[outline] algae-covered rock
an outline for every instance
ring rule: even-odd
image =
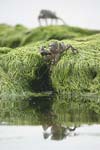
[[[44,63],[43,59],[42,58],[39,53],[34,51],[34,47],[33,49],[23,48],[18,48],[20,49],[16,49],[12,51],[11,51],[7,54],[0,55],[0,68],[1,66],[0,73],[0,98],[3,99],[9,98],[9,100],[12,96],[13,98],[20,97],[23,99],[24,99],[26,95],[27,98],[29,93],[29,96],[31,91],[32,93],[32,82],[34,82],[37,78],[37,70],[39,70]]]
[[[31,30],[21,25],[11,26],[4,24],[0,24],[0,46],[3,47],[9,47],[13,48],[21,46],[32,43],[40,41],[48,41],[52,39],[60,40],[67,39],[73,39],[77,37],[93,35],[93,34],[100,33],[100,31],[93,30],[83,29],[77,27],[63,26],[53,26],[39,27],[32,29]]]
[[[78,52],[77,54],[73,54],[70,50],[66,52],[66,51],[62,54],[61,58],[56,65],[52,65],[51,68],[51,74],[49,71],[45,61],[41,55],[39,53],[39,48],[41,44],[47,47],[47,49],[50,42],[51,44],[52,40],[44,43],[43,42],[32,44],[31,46],[27,46],[14,49],[10,49],[5,48],[5,51],[9,50],[8,51],[8,52],[4,54],[4,53],[0,55],[0,61],[1,71],[0,76],[1,74],[0,80],[1,84],[0,85],[1,99],[6,99],[9,94],[10,98],[15,95],[15,99],[19,97],[19,94],[23,100],[25,97],[29,97],[32,93],[33,92],[40,91],[46,89],[48,90],[48,86],[52,86],[58,93],[62,93],[63,92],[64,94],[69,93],[100,93],[100,39],[100,35],[98,34],[96,35],[95,35],[83,38],[78,38],[72,41],[70,40],[64,40],[63,42],[66,44],[70,44],[74,47],[77,48]],[[50,82],[50,77],[52,82],[53,83],[48,83]]]
[[[0,56],[2,54],[6,54],[12,50],[13,50],[13,49],[6,47],[0,47]]]
[[[74,28],[66,26],[55,26],[41,27],[29,31],[29,30],[20,25],[14,27],[2,25],[0,30],[0,45],[5,47],[0,47],[0,99],[4,100],[5,99],[19,99],[29,98],[34,92],[38,92],[55,89],[58,93],[62,92],[69,93],[67,92],[76,93],[100,93],[100,36],[99,31],[84,30],[79,28]],[[49,45],[55,38],[57,42],[63,42],[66,44],[70,44],[78,50],[78,53],[74,55],[70,50],[67,53],[66,51],[62,54],[61,58],[56,65],[49,66],[40,54],[39,50],[41,46],[46,46],[47,50]],[[20,44],[13,46],[13,41],[20,37]],[[11,47],[15,47],[21,45],[26,45],[18,48],[8,48]],[[1,43],[5,40],[4,44]],[[93,35],[95,33],[99,34]],[[14,36],[17,37],[18,38],[14,38]],[[12,38],[14,40],[9,40]],[[61,41],[61,39],[65,39]],[[49,69],[50,66],[50,71]]]
[[[40,27],[30,30],[30,32],[24,36],[23,40],[22,41],[21,45],[25,45],[33,42],[42,41],[48,41],[52,39],[60,40],[67,39],[72,39],[77,37],[86,36],[92,35],[98,33],[100,33],[100,31],[93,30],[83,29],[77,27],[63,26],[48,26],[44,27]]]
[[[13,27],[14,26],[4,25],[6,24],[1,24],[0,27],[0,46],[3,47],[9,47],[14,48],[20,46],[20,44],[24,36],[28,29],[21,25],[17,25]]]
[[[97,35],[88,37],[89,38],[84,38],[78,39],[74,41],[69,41],[67,40],[63,42],[68,43],[69,43],[73,45],[78,50],[78,54],[74,55],[71,51],[67,52],[65,52],[58,63],[58,64],[53,67],[51,76],[53,85],[56,89],[58,92],[62,92],[83,93],[88,93],[86,92],[93,93],[100,93],[100,34]]]

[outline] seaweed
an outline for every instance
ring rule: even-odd
[[[88,40],[87,42],[77,41],[69,41],[65,40],[64,42],[66,43],[70,43],[76,48],[77,48],[79,53],[77,55],[73,55],[73,54],[69,52],[65,52],[58,63],[52,68],[52,72],[51,77],[53,86],[55,87],[58,92],[59,93],[63,91],[68,92],[85,93],[89,92],[90,93],[100,93],[100,54],[100,48],[99,50],[100,44],[100,39],[99,41],[100,34],[93,36],[93,40]],[[91,39],[90,36],[89,38]]]
[[[100,93],[100,36],[99,31],[84,30],[77,28],[65,26],[56,26],[40,27],[31,32],[31,29],[30,31],[24,27],[20,25],[13,27],[6,25],[1,25],[0,33],[0,40],[1,42],[4,36],[1,35],[5,34],[5,41],[3,45],[0,46],[7,46],[5,47],[0,47],[0,100],[13,99],[26,99],[30,97],[39,92],[56,91],[60,94],[61,93],[85,93],[83,94],[90,93]],[[59,43],[64,41],[64,44],[70,44],[78,50],[78,54],[74,55],[71,51],[65,52],[61,56],[59,61],[55,64],[50,66],[43,58],[39,52],[40,46],[46,46],[48,50],[48,48],[50,43],[55,41]],[[53,35],[54,31],[58,37],[63,36],[63,33],[69,33],[70,37],[73,33],[76,37],[72,39],[65,38],[61,41],[56,39],[56,40],[53,39],[49,40],[51,35]],[[26,45],[21,47],[15,48],[8,48],[13,46],[14,39],[13,36],[18,37],[20,34],[20,44],[16,45],[16,41],[14,47],[25,44]],[[10,36],[13,40],[7,42],[7,38]],[[25,36],[23,41],[22,35],[24,34]],[[27,38],[29,35],[29,41]],[[11,33],[13,29],[13,34]]]
[[[0,24],[0,47],[7,47],[14,48],[18,47],[32,43],[34,43],[40,41],[48,41],[53,39],[57,40],[61,40],[59,41],[66,39],[73,39],[77,37],[82,37],[97,34],[95,33],[100,33],[100,31],[98,30],[94,30],[82,29],[77,27],[63,26],[65,25],[60,26],[56,26],[38,27],[33,29],[29,29],[21,25],[12,26],[4,24]]]

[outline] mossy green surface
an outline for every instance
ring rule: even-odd
[[[11,51],[12,49],[13,51],[13,49],[6,47],[0,47],[0,55],[3,54],[1,55],[5,54],[4,55]]]
[[[14,48],[20,46],[20,44],[22,40],[22,39],[25,35],[28,29],[25,27],[21,25],[17,25],[13,27],[14,26],[10,26],[5,24],[1,24],[0,27],[0,47],[9,47]]]
[[[77,47],[78,52],[77,54],[73,54],[70,49],[69,51],[64,53],[59,62],[53,67],[51,76],[53,85],[59,93],[63,91],[68,92],[85,93],[89,92],[90,93],[100,93],[100,36],[99,34],[97,35],[91,36],[87,38],[81,38],[73,41],[69,40],[63,41],[67,44],[68,43],[72,44],[76,49]]]
[[[91,30],[78,28],[78,27],[63,26],[54,26],[38,27],[34,29],[28,29],[25,27],[21,25],[12,26],[4,24],[1,24],[0,27],[0,47],[9,47],[13,48],[21,46],[28,44],[33,43],[40,41],[48,41],[52,39],[60,40],[67,39],[73,39],[77,37],[81,37],[97,34],[95,33],[100,33],[100,31],[96,30]]]
[[[34,51],[34,48],[30,49],[26,48],[19,48],[12,51],[12,50],[6,54],[4,54],[4,53],[0,55],[0,98],[4,100],[5,99],[11,99],[11,98],[15,99],[18,97],[22,98],[23,99],[26,97],[30,96],[34,91],[32,91],[32,82],[37,79],[36,72],[44,63],[44,62],[40,54]]]
[[[93,30],[83,29],[77,27],[63,26],[48,26],[46,27],[39,27],[35,29],[31,30],[30,31],[28,34],[25,35],[23,39],[21,45],[25,45],[33,42],[42,41],[48,41],[52,39],[60,40],[67,39],[73,39],[77,37],[86,36],[92,35],[98,33],[100,33],[100,31]]]
[[[30,30],[20,25],[13,27],[6,25],[1,25],[0,28],[0,86],[0,100],[13,99],[22,99],[29,98],[33,93],[37,91],[41,91],[40,88],[45,87],[42,91],[49,86],[48,82],[50,77],[52,83],[50,83],[53,89],[54,89],[59,93],[63,92],[67,93],[71,92],[78,93],[100,93],[100,36],[99,31],[94,31],[77,28],[66,26],[56,26],[40,27],[36,29]],[[39,48],[44,45],[48,48],[48,44],[55,40],[61,43],[61,39],[65,44],[70,44],[78,50],[78,54],[74,55],[70,49],[68,52],[64,52],[61,58],[57,64],[51,67],[51,74],[48,70],[47,64],[42,57],[39,52]],[[13,45],[13,41],[20,38],[20,41],[18,45]],[[19,45],[26,45],[18,48],[8,48],[11,47],[21,46]]]

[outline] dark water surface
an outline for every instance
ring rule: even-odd
[[[49,96],[47,97],[43,96],[35,98],[30,98],[29,100],[17,101],[0,101],[0,150],[42,150],[50,149],[66,150],[64,149],[73,150],[99,150],[100,148],[100,103],[99,96],[80,96],[66,95],[68,96],[62,95],[56,95],[54,96]]]

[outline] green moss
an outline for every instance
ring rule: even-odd
[[[100,94],[100,47],[100,35],[98,34],[99,35],[92,36],[88,38],[83,38],[83,41],[79,40],[80,39],[73,41],[64,41],[66,44],[69,43],[73,45],[74,47],[78,49],[79,53],[75,55],[70,51],[69,52],[65,52],[58,63],[58,64],[53,67],[51,76],[53,84],[53,85],[56,89],[59,92],[63,91],[68,92],[80,92],[84,93],[85,92],[94,93],[99,92]]]
[[[22,39],[25,34],[27,30],[28,29],[20,25],[17,25],[13,27],[11,26],[1,24],[0,27],[0,46],[3,47],[9,47],[14,48],[20,46],[20,44],[22,40]]]
[[[56,26],[40,27],[29,32],[30,31],[20,25],[13,27],[4,25],[0,25],[0,41],[5,40],[4,45],[9,47],[0,47],[0,91],[1,95],[0,98],[3,99],[9,98],[10,100],[13,96],[16,100],[16,97],[21,97],[22,99],[32,96],[32,92],[39,92],[43,91],[52,90],[52,85],[56,91],[60,92],[64,92],[93,93],[100,93],[100,47],[100,36],[99,31],[84,30],[79,28],[75,28],[67,26]],[[58,42],[62,39],[65,44],[72,44],[72,46],[78,49],[79,53],[75,55],[69,50],[68,52],[64,52],[59,62],[51,68],[52,70],[51,75],[48,67],[43,58],[39,53],[39,49],[43,44],[48,48],[49,43],[51,43],[55,39],[59,39]],[[14,49],[8,48],[14,46],[10,46],[16,38],[13,37],[20,37],[20,45],[26,44],[25,46]],[[76,38],[71,38],[67,35],[75,37]],[[10,40],[11,37],[14,40]],[[25,35],[26,36],[22,36],[22,34]],[[9,39],[7,42],[7,38]]]
[[[34,48],[30,50],[31,49],[25,48],[19,48],[4,55],[4,54],[0,56],[0,68],[1,66],[0,73],[0,97],[1,99],[5,99],[9,97],[10,97],[9,99],[14,96],[17,97],[22,97],[23,100],[26,94],[26,97],[30,96],[30,92],[32,92],[32,82],[34,82],[37,78],[37,73],[36,75],[37,70],[39,70],[44,63],[43,59],[42,58],[38,53],[34,51]]]
[[[0,34],[3,32],[5,32],[10,29],[12,28],[12,26],[5,24],[0,24]]]
[[[0,56],[2,54],[6,54],[12,50],[13,50],[13,49],[6,47],[0,47]]]
[[[33,43],[40,41],[48,41],[52,39],[60,40],[67,39],[73,39],[77,37],[93,35],[93,34],[100,33],[100,31],[91,30],[83,29],[77,27],[63,26],[55,26],[39,27],[35,28],[30,30],[21,25],[11,26],[3,24],[0,24],[0,46],[3,47],[9,47],[13,48],[21,46],[28,44]]]
[[[77,37],[93,35],[93,34],[100,33],[100,31],[91,30],[83,29],[77,27],[63,26],[49,26],[45,27],[41,27],[31,30],[30,31],[25,37],[24,35],[24,37],[21,44],[24,45],[28,44],[29,43],[40,41],[48,41],[52,39],[60,40],[67,39],[72,39]]]
[[[1,90],[1,95],[11,95],[11,93],[15,93],[15,95],[23,95],[23,98],[32,95],[32,92],[36,91],[38,92],[42,90],[42,91],[48,89],[47,87],[53,86],[58,93],[62,92],[73,93],[100,93],[100,48],[99,50],[100,44],[100,36],[99,34],[91,36],[82,38],[78,38],[72,41],[73,40],[64,40],[63,42],[66,44],[71,44],[76,48],[77,48],[79,53],[75,55],[69,50],[68,52],[64,52],[64,53],[58,63],[50,68],[52,69],[51,76],[52,83],[48,83],[50,82],[50,74],[45,62],[39,53],[39,47],[44,44],[47,48],[51,41],[46,42],[42,43],[43,42],[38,42],[29,46],[22,47],[12,50],[6,48],[2,48],[1,47],[1,51],[5,50],[5,53],[0,55],[1,77],[0,79],[1,81],[0,87],[1,86],[0,92]],[[1,98],[4,99],[4,97]]]

